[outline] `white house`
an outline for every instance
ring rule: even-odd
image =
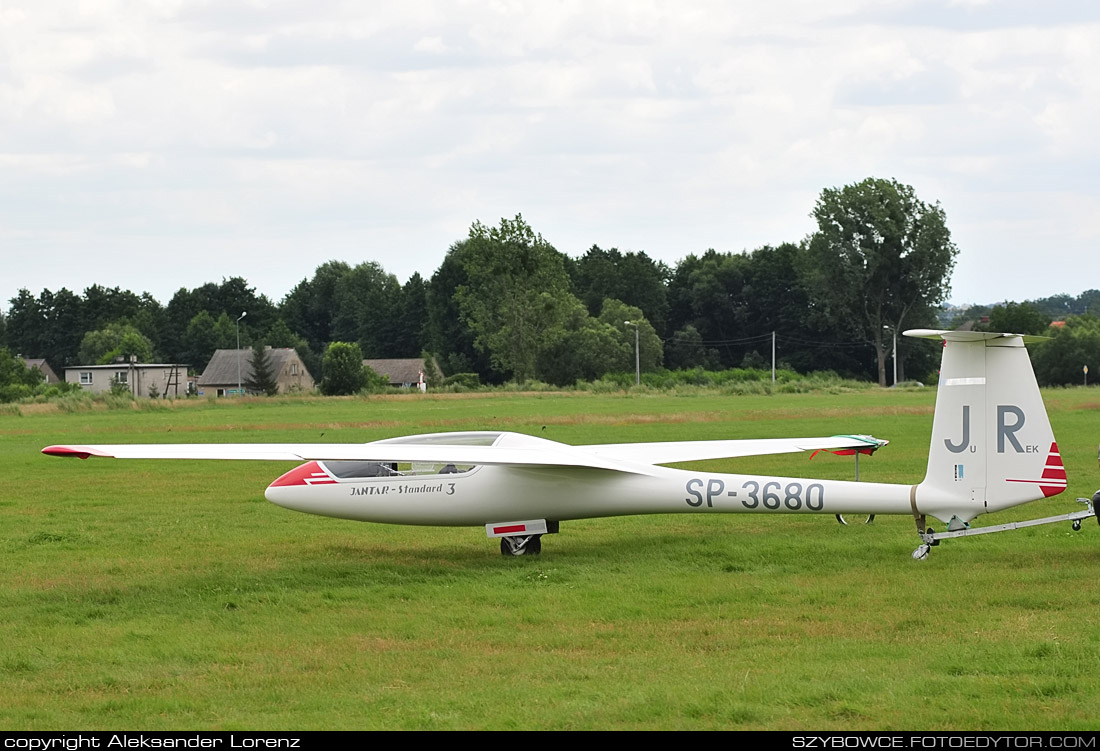
[[[125,384],[135,396],[148,397],[155,391],[158,396],[173,398],[186,396],[188,381],[188,366],[184,364],[113,363],[106,365],[80,365],[65,368],[65,380],[70,383],[77,383],[85,390],[95,393],[109,391],[114,383]]]

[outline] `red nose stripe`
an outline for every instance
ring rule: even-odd
[[[336,480],[323,470],[317,462],[308,462],[286,473],[271,483],[271,487],[294,486],[326,484],[335,484]]]

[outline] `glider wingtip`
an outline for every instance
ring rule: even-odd
[[[99,455],[87,448],[80,447],[57,445],[52,445],[42,449],[42,453],[51,456],[74,457],[82,459],[86,459],[93,455]]]

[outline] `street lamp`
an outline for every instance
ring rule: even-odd
[[[624,321],[624,325],[631,326],[635,328],[635,350],[636,372],[636,385],[640,385],[640,353],[639,332],[639,328],[637,323],[629,321]]]
[[[237,353],[238,385],[238,390],[237,395],[240,396],[242,392],[241,373],[240,343],[239,326],[240,321],[247,315],[247,311],[244,311],[236,320]]]
[[[897,374],[897,332],[896,327],[892,327],[884,325],[883,330],[890,330],[892,334],[892,346],[893,368],[893,385],[896,386],[898,381]]]

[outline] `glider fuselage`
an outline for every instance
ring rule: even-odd
[[[662,513],[909,513],[912,486],[799,478],[712,473],[652,466],[643,474],[611,473],[600,469],[547,467],[477,466],[462,473],[407,476],[340,478],[327,471],[326,462],[310,462],[284,475],[266,490],[266,498],[275,504],[306,513],[363,521],[419,525],[472,526],[520,518],[539,518],[557,521],[610,516]],[[978,508],[965,515],[981,513]]]

